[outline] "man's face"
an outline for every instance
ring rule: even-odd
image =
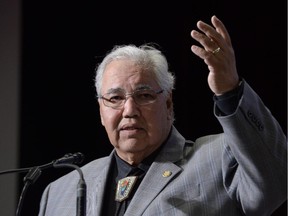
[[[138,163],[150,154],[164,142],[168,135],[172,124],[172,97],[170,93],[168,98],[166,98],[163,93],[157,95],[156,101],[153,103],[145,105],[137,105],[132,96],[128,97],[123,106],[116,109],[104,105],[102,100],[99,99],[100,112],[102,124],[105,128],[110,141],[115,148],[119,156],[124,160],[131,164]],[[152,73],[148,71],[145,71],[133,62],[126,60],[116,60],[108,64],[104,72],[101,93],[103,95],[116,89],[122,89],[127,93],[131,93],[141,86],[147,86],[156,91],[161,90]]]

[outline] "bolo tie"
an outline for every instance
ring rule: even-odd
[[[116,215],[123,215],[126,210],[128,206],[127,199],[130,198],[131,198],[131,194],[133,194],[133,189],[136,184],[137,180],[139,181],[139,177],[142,173],[143,175],[143,170],[142,170],[138,168],[133,168],[128,175],[128,176],[119,180],[118,180],[116,188],[115,196],[116,206]]]

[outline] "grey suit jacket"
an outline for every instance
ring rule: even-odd
[[[243,96],[235,113],[228,116],[219,116],[215,107],[215,114],[223,128],[224,133],[201,137],[194,142],[186,140],[173,125],[171,136],[151,166],[134,196],[125,214],[129,216],[143,215],[148,216],[179,216],[183,215],[206,216],[230,216],[245,215],[262,216],[269,215],[286,200],[287,166],[287,144],[286,137],[279,125],[257,95],[245,81]],[[76,191],[79,175],[76,171],[72,172],[49,184],[45,190],[41,199],[39,216],[71,216],[76,215]],[[104,189],[112,156],[112,152],[109,156],[95,160],[82,167],[87,187],[87,216],[99,216],[103,200]],[[161,175],[166,171],[170,171],[170,176]]]

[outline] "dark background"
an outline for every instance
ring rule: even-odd
[[[195,29],[197,20],[210,21],[210,17],[215,14],[223,21],[230,33],[237,58],[238,71],[258,93],[274,115],[279,121],[285,132],[287,131],[287,93],[286,89],[287,77],[287,1],[260,1],[254,5],[243,1],[211,1],[162,3],[162,7],[157,7],[155,2],[140,1],[129,3],[124,1],[120,3],[91,1],[43,1],[30,0],[22,2],[22,59],[21,88],[20,167],[28,167],[45,164],[68,153],[81,152],[85,155],[84,164],[92,160],[109,154],[112,149],[100,122],[93,80],[95,66],[115,44],[126,44],[133,43],[138,45],[148,42],[156,42],[167,56],[172,71],[177,75],[174,97],[176,120],[175,125],[186,138],[193,140],[202,135],[221,132],[221,128],[213,115],[213,105],[212,94],[207,85],[207,68],[203,62],[191,52],[190,48],[195,42],[190,36],[190,30]],[[22,215],[37,215],[42,192],[48,184],[71,169],[46,169],[33,185],[29,187],[23,203]],[[286,215],[286,203],[273,215]],[[23,186],[23,175],[19,175],[19,197]]]

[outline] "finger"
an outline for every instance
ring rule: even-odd
[[[227,46],[223,40],[222,36],[217,32],[215,28],[202,21],[198,21],[197,24],[197,26],[202,33],[197,34],[193,33],[194,35],[198,40],[201,44],[201,45],[205,47],[205,50],[212,52],[212,53],[220,47],[222,51],[225,51]],[[201,38],[200,36],[201,34]]]
[[[213,27],[210,25],[202,21],[198,21],[197,24],[198,29],[207,37],[211,40],[216,41],[218,40],[214,40],[218,38],[220,39],[221,37],[214,27]]]
[[[191,49],[193,53],[202,59],[208,58],[207,57],[207,52],[202,48],[198,46],[194,45],[192,45]]]
[[[225,26],[221,20],[214,15],[213,17],[212,15],[211,21],[216,30],[224,39],[229,46],[232,46],[231,39],[229,34]]]
[[[217,49],[218,47],[218,45],[209,37],[208,37],[205,35],[195,30],[192,30],[191,34],[192,38],[199,42],[204,48],[206,51],[213,52],[213,50]]]
[[[220,53],[216,55],[215,55],[211,52],[207,51],[209,52],[206,51],[202,48],[198,46],[194,45],[191,46],[191,51],[196,55],[202,59],[204,60],[204,61],[208,66],[211,65],[215,64],[217,62],[221,61]]]

